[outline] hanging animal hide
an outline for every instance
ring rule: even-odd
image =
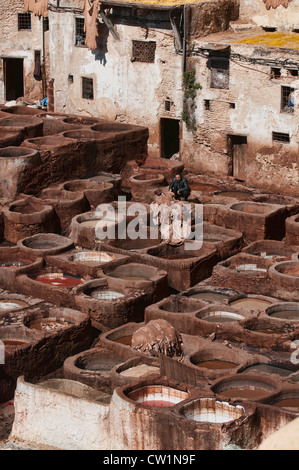
[[[268,10],[271,8],[275,9],[279,6],[281,5],[285,7],[286,9],[288,6],[289,2],[291,2],[291,0],[263,0],[266,6],[267,11]]]
[[[85,41],[85,45],[90,49],[88,50],[93,50],[97,49],[97,41],[98,35],[97,22],[98,8],[99,4],[99,0],[95,0],[91,6],[88,0],[84,0],[84,6],[83,10],[85,22],[84,20],[84,30],[86,34]]]
[[[30,11],[36,15],[46,17],[48,16],[48,0],[24,0],[24,3],[25,13],[27,13]]]

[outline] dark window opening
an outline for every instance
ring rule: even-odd
[[[235,109],[236,106],[235,103],[231,103],[233,102],[229,103],[229,105],[231,109]]]
[[[284,112],[290,112],[290,113],[294,112],[294,88],[289,87],[285,86],[281,86],[281,111]]]
[[[278,132],[274,132],[273,131],[272,136],[273,141],[289,143],[290,142],[290,138],[289,134],[285,133]]]
[[[136,61],[140,62],[153,63],[155,62],[155,58],[156,42],[154,41],[139,41],[133,40],[132,43],[132,57],[131,61]]]
[[[169,100],[165,100],[164,104],[165,108],[165,111],[171,111],[172,102]]]
[[[90,78],[82,77],[82,98],[92,100],[94,99],[93,80],[93,79]]]
[[[84,31],[84,18],[75,18],[75,46],[85,46],[86,33]]]
[[[281,69],[279,68],[271,68],[271,79],[280,79],[281,77]]]
[[[225,56],[210,56],[208,63],[208,65],[211,71],[210,83],[210,87],[212,88],[225,89],[229,89],[229,57]]]
[[[210,110],[210,100],[204,100],[204,106],[205,110]]]
[[[273,32],[277,31],[277,28],[275,27],[262,27],[262,29],[266,32]]]
[[[44,17],[43,20],[43,26],[44,32],[48,31],[49,29],[49,19],[48,17]]]
[[[19,13],[18,16],[18,30],[31,30],[31,14],[29,13]]]
[[[180,121],[175,119],[161,118],[160,124],[161,142],[161,158],[171,158],[172,156],[180,151]]]
[[[74,79],[73,75],[71,74],[69,74],[68,77],[68,83],[71,84],[73,83]]]
[[[299,28],[294,28],[292,31],[296,33],[299,33]]]
[[[299,76],[298,69],[289,69],[288,72],[290,76],[297,77]]]

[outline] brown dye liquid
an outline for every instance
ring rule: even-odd
[[[192,183],[192,181],[189,185],[191,190],[194,191],[209,192],[213,192],[218,190],[219,188],[216,186],[211,185],[202,183]]]
[[[30,344],[28,341],[15,339],[5,339],[1,341],[3,341],[5,349],[5,353],[10,353],[14,351],[16,349],[22,346],[26,346]]]
[[[236,388],[232,388],[221,391],[223,392],[220,393],[228,398],[242,398],[250,400],[260,399],[263,395],[264,396],[267,391],[267,390],[260,388],[253,388],[240,387]]]
[[[213,292],[200,292],[200,293],[189,296],[191,298],[196,298],[204,300],[213,301],[220,301],[229,298],[229,296],[225,294]]]
[[[183,259],[194,258],[195,256],[196,255],[180,254],[174,254],[172,255],[160,255],[159,257],[163,259],[172,260],[179,260]]]
[[[285,408],[298,412],[299,410],[299,399],[283,399],[285,400],[281,400],[273,404],[273,406],[280,408]]]
[[[197,367],[202,368],[210,369],[215,370],[219,370],[230,369],[235,367],[238,365],[235,363],[225,361],[217,360],[212,360],[210,361],[203,361],[196,364]]]
[[[270,315],[270,317],[288,320],[295,320],[299,321],[299,309],[297,310],[282,310],[274,313]]]
[[[243,298],[234,301],[229,304],[232,305],[238,305],[243,308],[246,309],[263,309],[272,304],[268,301],[267,301],[255,298]]]
[[[140,403],[140,404],[155,407],[171,407],[175,405],[175,403],[169,401],[161,400],[146,400],[141,402]]]
[[[252,194],[247,192],[237,191],[224,191],[217,194],[217,196],[229,197],[232,198],[242,201],[250,200],[252,196]]]
[[[126,336],[118,338],[112,341],[126,345],[131,346],[132,335],[128,335],[130,336]]]
[[[149,281],[149,279],[145,277],[141,276],[122,276],[119,278],[123,280],[136,281]]]

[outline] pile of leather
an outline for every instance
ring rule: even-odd
[[[175,329],[165,320],[159,319],[150,321],[150,322],[136,331],[132,337],[131,345],[134,349],[150,356],[157,357],[164,355],[171,357],[182,357],[183,354],[182,341],[181,335],[177,333]]]

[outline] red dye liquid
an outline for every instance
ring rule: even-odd
[[[83,282],[80,278],[78,278],[62,274],[58,276],[56,275],[50,276],[52,275],[42,275],[37,277],[36,280],[43,283],[54,286],[61,287],[73,287],[77,286]]]
[[[161,400],[146,400],[142,402],[140,402],[140,404],[155,407],[171,407],[175,405],[175,403],[169,401]]]

